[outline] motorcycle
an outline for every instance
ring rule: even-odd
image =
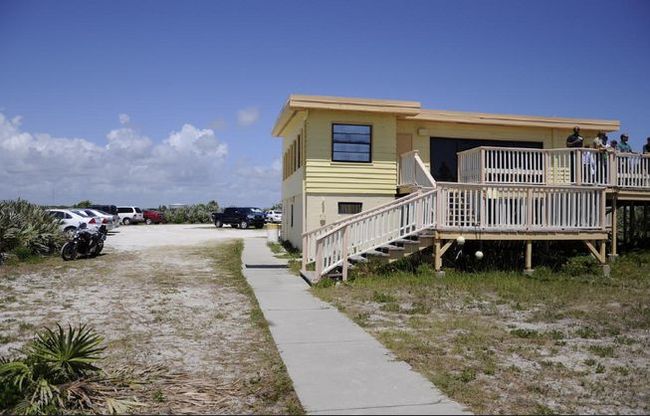
[[[82,223],[74,234],[73,239],[64,244],[61,250],[61,257],[66,261],[75,259],[79,256],[91,257],[95,257],[100,254],[104,246],[104,242],[107,235],[107,228],[103,224],[98,230],[94,231],[88,230],[86,224]]]

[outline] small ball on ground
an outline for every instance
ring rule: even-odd
[[[483,252],[479,250],[480,251],[476,251],[475,254],[476,259],[481,260],[484,256]]]

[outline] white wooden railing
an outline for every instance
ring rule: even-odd
[[[579,231],[604,230],[606,225],[605,206],[605,188],[599,187],[546,186],[522,185],[497,185],[446,183],[437,182],[437,188],[430,190],[422,189],[389,205],[344,222],[315,237],[315,266],[317,278],[338,267],[342,267],[344,279],[347,274],[348,259],[352,256],[361,254],[427,229],[446,231],[503,232],[544,231]]]
[[[458,153],[458,177],[460,182],[467,183],[535,184],[542,185],[591,185],[630,188],[650,189],[650,155],[643,155],[584,148],[566,149],[537,149],[490,147],[479,147]]]
[[[616,165],[615,180],[618,186],[622,188],[633,188],[650,189],[650,155],[646,154],[641,155],[639,154],[624,153],[616,155]]]
[[[338,227],[344,224],[373,215],[387,207],[393,206],[394,204],[407,201],[417,197],[418,193],[411,193],[401,198],[390,201],[386,203],[360,213],[351,215],[322,227],[306,232],[302,234],[302,252],[303,266],[314,261],[316,256],[316,240],[323,235],[328,233]]]
[[[427,188],[434,188],[436,183],[434,179],[420,157],[417,149],[409,152],[405,153],[400,156],[399,176],[398,186],[411,186]]]
[[[438,229],[457,231],[497,231],[501,232],[538,231],[565,231],[598,230],[605,228],[605,188],[599,187],[546,186],[528,185],[492,185],[449,183],[438,182]]]
[[[392,205],[380,209],[369,215],[363,216],[342,224],[317,238],[316,243],[316,275],[319,277],[339,266],[344,266],[344,276],[347,271],[347,259],[352,256],[364,253],[384,245],[392,241],[409,236],[435,225],[436,189],[432,190],[419,190],[412,194],[413,197],[395,201]]]

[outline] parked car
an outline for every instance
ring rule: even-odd
[[[144,221],[142,210],[138,207],[134,206],[117,206],[118,215],[122,224],[127,225],[134,223],[138,223]]]
[[[98,224],[94,217],[89,216],[76,210],[64,209],[50,209],[46,211],[51,216],[60,220],[60,229],[68,235],[73,235],[82,223],[86,223],[89,228],[97,228],[102,224]]]
[[[88,208],[96,210],[109,214],[113,216],[116,227],[119,226],[120,222],[121,222],[120,218],[118,214],[117,206],[113,205],[92,205]]]
[[[92,205],[88,208],[105,212],[106,213],[117,216],[118,214],[117,206],[113,205]]]
[[[106,226],[106,229],[110,231],[119,225],[119,217],[115,216],[99,210],[87,208],[79,209],[87,214],[87,215],[95,217],[101,222],[101,224]]]
[[[266,222],[275,223],[281,223],[282,221],[282,211],[278,210],[269,210],[265,212],[265,216]]]
[[[146,224],[159,224],[164,222],[164,214],[161,212],[154,210],[144,210],[143,214],[145,221]]]
[[[235,228],[239,228],[246,229],[252,226],[259,228],[263,227],[265,220],[264,212],[260,208],[246,207],[232,207],[230,208],[226,208],[223,213],[219,213],[215,212],[211,214],[212,219],[216,227],[221,227],[225,224],[228,224]]]

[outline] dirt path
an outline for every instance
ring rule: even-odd
[[[107,369],[155,370],[150,381],[136,389],[134,394],[143,405],[137,412],[210,413],[283,413],[300,409],[276,350],[269,338],[266,328],[256,323],[257,305],[247,292],[242,276],[233,276],[232,268],[222,266],[232,260],[237,246],[235,242],[226,240],[197,246],[162,246],[129,252],[108,247],[105,254],[98,258],[65,263],[58,260],[13,271],[0,270],[0,289],[4,295],[0,300],[0,355],[4,355],[32,337],[35,328],[57,323],[90,323],[105,337],[108,348],[102,366]]]

